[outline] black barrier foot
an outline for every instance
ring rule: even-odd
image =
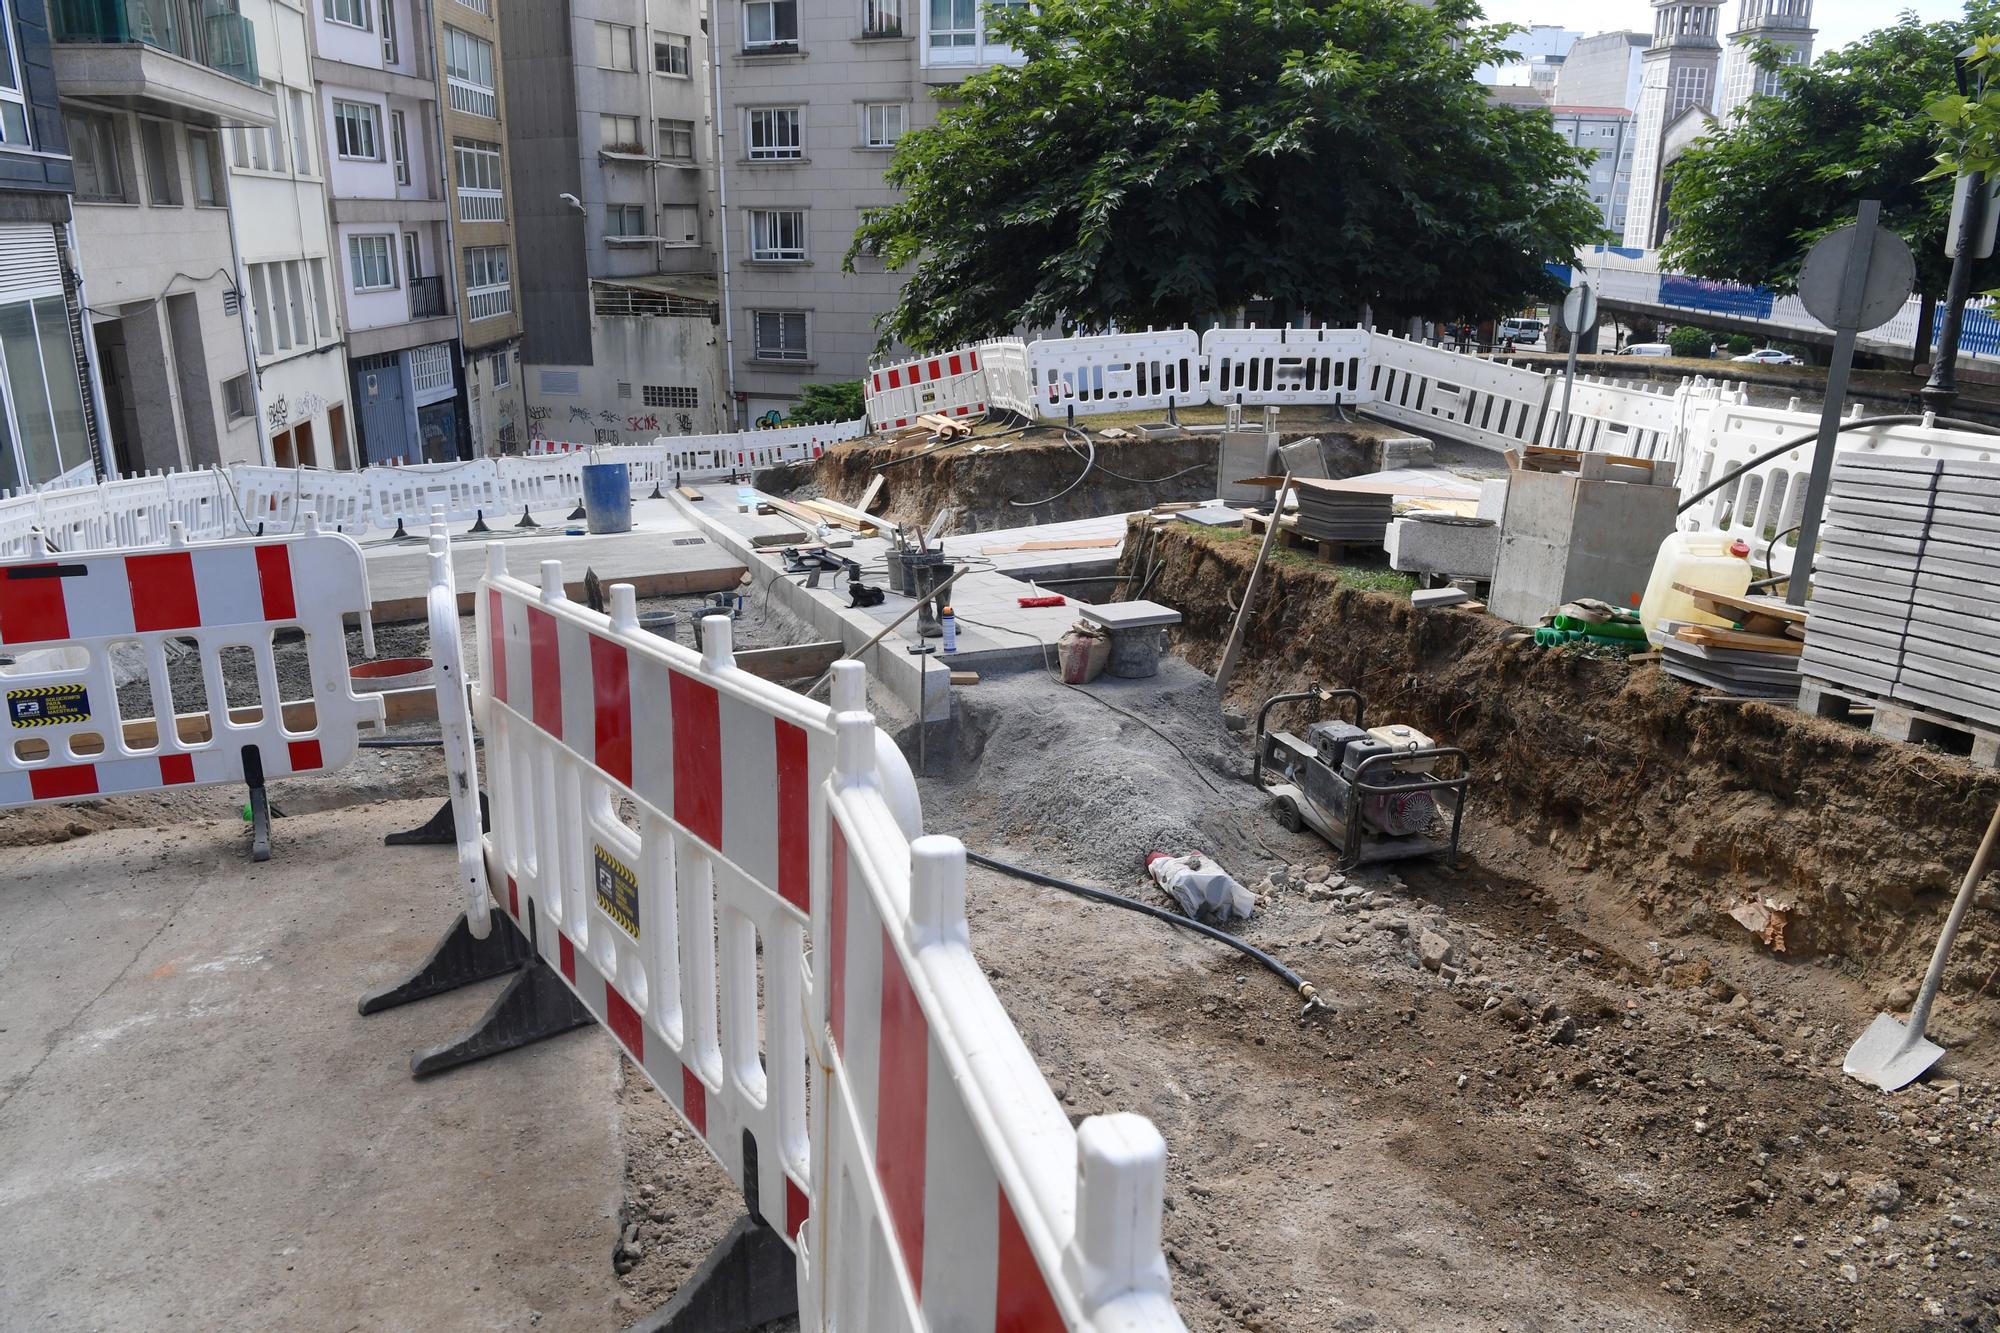
[[[422,1078],[524,1046],[574,1029],[595,1024],[596,1019],[548,964],[537,957],[518,973],[470,1031],[459,1038],[418,1053],[412,1060],[412,1077]]]
[[[247,783],[252,845],[251,850],[253,862],[267,862],[271,855],[271,835],[270,822],[273,812],[269,804],[261,762],[261,752],[253,745],[245,745],[241,752],[244,776]]]
[[[437,845],[453,845],[458,841],[453,803],[447,798],[435,813],[423,824],[415,828],[391,833],[384,837],[384,846]],[[481,833],[490,831],[490,817],[486,794],[483,790],[480,794]]]
[[[665,1305],[631,1326],[629,1333],[745,1333],[798,1313],[797,1268],[793,1254],[777,1233],[746,1216],[741,1217]]]
[[[660,500],[665,498],[661,490],[659,483],[656,481],[655,487],[648,498],[654,500]]]
[[[528,506],[524,504],[523,514],[518,522],[514,526],[518,528],[535,528],[540,527],[532,519]]]
[[[587,517],[585,508],[580,502],[575,509],[568,517],[567,521],[572,522],[584,520]]]
[[[357,1007],[362,1015],[372,1014],[516,971],[534,958],[533,946],[505,914],[496,910],[490,914],[492,929],[485,941],[474,938],[462,912],[422,965],[405,980],[364,996]]]
[[[396,541],[403,541],[416,540],[405,530],[404,520],[399,517],[397,523],[397,529],[390,540]]]
[[[485,533],[491,531],[483,518],[483,509],[476,511],[476,520],[474,525],[469,529],[469,533]]]

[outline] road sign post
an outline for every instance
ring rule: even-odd
[[[1574,270],[1573,284],[1559,308],[1559,320],[1567,335],[1567,352],[1563,398],[1555,444],[1561,448],[1568,448],[1567,432],[1570,415],[1572,391],[1576,372],[1578,339],[1595,324],[1597,312],[1597,296],[1595,288],[1581,270]]]
[[[1856,222],[1824,236],[1810,251],[1800,272],[1799,296],[1811,314],[1835,330],[1836,338],[1829,368],[1825,398],[1787,593],[1788,603],[1802,606],[1807,597],[1858,331],[1878,327],[1903,308],[1915,279],[1914,257],[1899,236],[1879,226],[1880,201],[1864,200],[1858,206]]]

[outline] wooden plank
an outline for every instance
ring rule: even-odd
[[[735,664],[752,674],[776,682],[818,676],[844,655],[844,648],[839,639],[736,651]]]
[[[1711,647],[1756,651],[1795,656],[1802,653],[1805,644],[1792,639],[1705,626],[1689,626],[1678,631],[1676,637],[1688,642]]]
[[[692,487],[682,486],[675,489],[679,495],[691,501],[701,501],[705,498],[702,493]]]
[[[879,497],[885,482],[885,476],[878,471],[871,479],[855,507],[863,513],[870,511]]]
[[[1587,451],[1575,450],[1550,446],[1527,446],[1522,459],[1524,466],[1548,465],[1551,470],[1569,471],[1580,467]],[[1612,465],[1636,467],[1652,471],[1656,461],[1629,456],[1602,454],[1607,463]]]
[[[1687,595],[1712,614],[1725,615],[1732,610],[1775,618],[1784,621],[1803,624],[1807,618],[1806,610],[1772,598],[1755,598],[1730,596],[1675,583],[1674,589]]]
[[[877,530],[874,524],[855,517],[846,507],[821,499],[802,501],[803,507],[819,515],[823,521],[855,532],[859,535],[868,536],[874,535]]]
[[[1101,538],[1054,539],[1027,542],[1014,545],[982,548],[982,555],[992,555],[1036,551],[1050,551],[1080,549],[1114,548],[1123,542],[1122,536]]]
[[[975,671],[951,671],[950,676],[950,685],[973,685],[979,683],[980,679],[979,673]]]

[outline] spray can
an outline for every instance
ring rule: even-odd
[[[956,624],[952,608],[948,605],[942,608],[941,617],[941,626],[943,633],[942,653],[949,654],[956,652]]]

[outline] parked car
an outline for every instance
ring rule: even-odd
[[[1798,357],[1774,348],[1763,348],[1732,357],[1732,362],[1778,365],[1796,365],[1802,363]]]
[[[1535,344],[1541,342],[1546,322],[1537,318],[1517,317],[1501,320],[1496,332],[1496,340],[1511,340],[1517,344]]]
[[[1658,342],[1654,343],[1637,343],[1628,345],[1623,351],[1622,355],[1652,357],[1670,357],[1674,355],[1674,348],[1669,343]]]

